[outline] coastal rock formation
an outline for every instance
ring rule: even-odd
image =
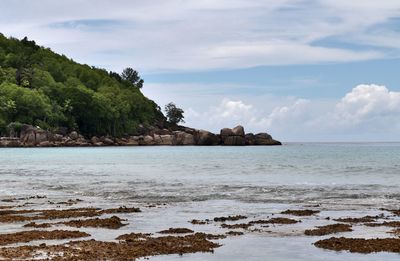
[[[239,125],[231,129],[227,128],[221,129],[220,134],[218,135],[208,131],[195,129],[182,126],[176,126],[168,128],[161,128],[155,127],[141,128],[141,135],[119,137],[117,138],[109,136],[94,136],[90,138],[86,138],[75,131],[68,132],[68,130],[60,129],[53,132],[45,130],[29,125],[23,125],[20,132],[19,137],[0,137],[0,147],[75,147],[98,146],[141,146],[162,145],[166,146],[181,145],[194,145],[209,146],[218,145],[233,146],[256,145],[282,145],[279,141],[274,140],[269,134],[265,133],[254,134],[250,133],[246,134],[243,126]]]
[[[181,131],[176,131],[174,132],[175,140],[175,145],[195,145],[195,140],[193,134],[188,133]]]
[[[220,138],[216,135],[215,134],[208,131],[203,130],[199,130],[196,134],[196,140],[197,140],[196,144],[205,146],[204,145],[208,146],[213,145],[219,145],[220,143]]]
[[[259,133],[257,134],[249,133],[245,135],[246,145],[282,145],[281,142],[274,140],[271,135],[270,135],[266,133]]]
[[[220,131],[221,143],[222,145],[235,146],[242,146],[246,144],[244,128],[240,125],[232,129],[226,128],[225,128]]]

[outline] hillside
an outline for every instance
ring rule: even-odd
[[[26,38],[20,40],[13,38],[7,38],[0,33],[0,137],[8,132],[7,127],[11,122],[15,128],[23,124],[27,124],[50,130],[65,128],[69,131],[74,130],[87,136],[99,135],[111,135],[115,137],[134,133],[140,124],[150,126],[157,122],[164,122],[164,117],[158,105],[144,96],[140,90],[143,83],[139,78],[137,82],[127,80],[116,73],[77,63],[63,55],[56,54],[48,48],[41,47]]]

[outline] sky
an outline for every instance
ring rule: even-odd
[[[127,67],[132,67],[139,71],[145,82],[142,92],[162,107],[171,101],[185,110],[185,125],[217,132],[224,127],[233,127],[241,123],[247,132],[267,132],[277,139],[284,141],[400,141],[400,1],[393,0],[159,0],[0,0],[0,32],[7,36],[22,38],[26,36],[41,45],[68,56],[79,62],[120,72]]]

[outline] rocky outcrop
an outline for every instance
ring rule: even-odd
[[[21,144],[19,139],[17,138],[0,137],[0,147],[20,147]]]
[[[208,131],[202,130],[198,130],[195,137],[196,143],[196,145],[208,146],[215,145],[219,145],[221,141],[220,137],[215,134]]]
[[[194,145],[196,144],[195,139],[193,134],[184,132],[185,131],[174,131],[175,143],[175,145]]]
[[[266,133],[262,133],[254,134],[250,133],[245,135],[246,143],[246,145],[282,145],[281,142],[278,141],[273,139],[272,136]]]
[[[246,144],[244,128],[242,128],[244,127],[239,125],[232,129],[226,128],[225,128],[220,131],[221,143],[222,145],[235,146],[242,146]]]
[[[177,126],[171,129],[152,127],[146,128],[146,131],[142,130],[142,134],[134,136],[126,136],[118,138],[107,136],[98,137],[94,136],[88,139],[79,134],[78,132],[74,131],[68,133],[65,129],[60,129],[54,132],[43,130],[39,128],[28,125],[23,125],[20,134],[20,138],[12,138],[4,137],[0,138],[0,147],[75,147],[98,146],[145,146],[158,145],[171,146],[176,145],[180,146],[187,145],[216,146],[215,145],[235,146],[254,145],[282,145],[279,141],[274,140],[269,134],[265,133],[252,134],[252,133],[245,134],[243,126],[237,126],[231,129],[227,128],[221,129],[219,136],[213,133],[205,130],[199,130],[182,126]]]

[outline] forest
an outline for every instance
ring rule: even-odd
[[[125,69],[121,74],[103,69],[77,63],[63,55],[59,55],[50,49],[39,46],[33,41],[26,38],[20,40],[12,37],[8,38],[0,33],[0,134],[5,134],[9,125],[18,126],[25,124],[37,126],[43,129],[52,130],[59,128],[65,128],[78,131],[86,136],[99,135],[111,135],[115,137],[135,132],[139,125],[149,126],[165,120],[160,108],[156,103],[144,96],[140,90],[143,86],[144,82],[136,71],[130,68]]]

